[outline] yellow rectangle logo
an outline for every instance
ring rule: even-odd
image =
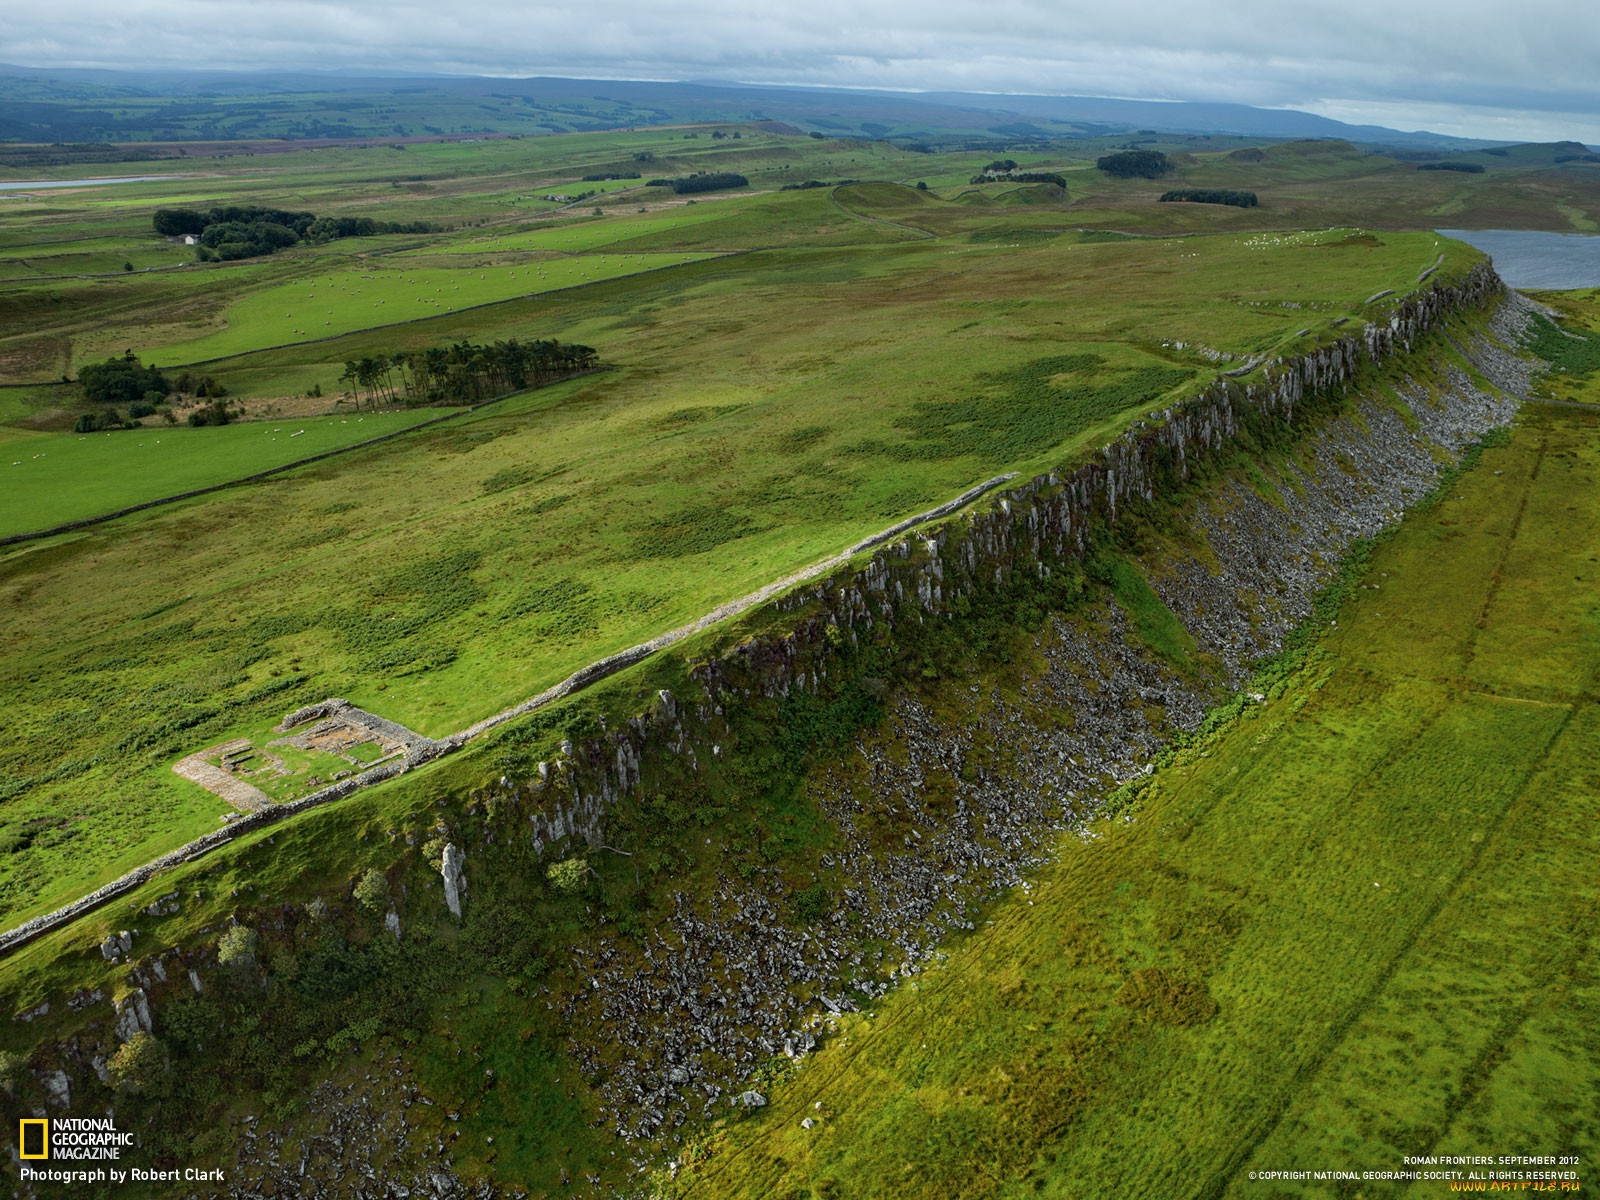
[[[19,1159],[48,1159],[48,1119],[39,1119],[20,1119],[19,1124]]]

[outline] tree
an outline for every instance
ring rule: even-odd
[[[574,857],[549,865],[546,873],[547,879],[555,890],[563,894],[575,894],[584,888],[589,868],[586,859],[582,857]]]
[[[93,404],[106,406],[125,405],[144,399],[151,391],[164,397],[173,390],[172,385],[155,366],[146,366],[130,351],[121,356],[110,358],[100,363],[85,364],[79,371],[79,382],[86,400]]]
[[[108,1065],[118,1091],[137,1092],[155,1088],[166,1078],[168,1067],[167,1051],[159,1039],[148,1033],[139,1030],[119,1048]]]
[[[133,264],[129,261],[125,261],[122,268],[123,272],[132,272],[134,269]]]
[[[157,209],[153,216],[153,224],[156,232],[166,236],[198,235],[203,232],[206,224],[204,215],[195,211],[176,209]]]
[[[218,962],[225,968],[238,973],[248,973],[256,966],[255,956],[259,939],[256,930],[235,923],[223,934],[218,943]]]
[[[0,1089],[9,1094],[13,1093],[26,1063],[26,1055],[9,1051],[0,1051]]]
[[[380,913],[389,900],[389,886],[387,878],[382,871],[372,868],[365,872],[355,886],[354,897],[358,904],[374,913]]]

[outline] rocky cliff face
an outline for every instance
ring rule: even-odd
[[[773,607],[796,616],[789,633],[751,639],[723,657],[693,669],[697,693],[684,698],[662,693],[654,709],[603,735],[571,746],[533,778],[505,789],[536,806],[531,835],[538,850],[575,836],[594,846],[604,841],[604,814],[620,795],[637,794],[653,763],[679,758],[697,766],[721,754],[728,733],[719,693],[781,697],[795,688],[817,692],[840,645],[892,629],[911,601],[915,620],[951,619],[981,579],[1002,587],[1017,570],[1044,576],[1085,556],[1093,530],[1114,527],[1132,506],[1182,489],[1202,470],[1249,444],[1283,444],[1307,432],[1306,403],[1346,387],[1361,369],[1409,353],[1421,337],[1453,315],[1505,305],[1506,289],[1491,269],[1482,265],[1459,284],[1440,284],[1407,298],[1383,324],[1371,325],[1309,355],[1267,363],[1260,381],[1242,384],[1227,380],[1140,422],[1081,464],[996,493],[984,505],[932,528],[919,529],[879,549],[858,566],[779,598]],[[1375,413],[1379,429],[1344,428],[1322,452],[1358,463],[1346,492],[1390,486],[1381,458],[1404,443],[1454,450],[1508,416],[1492,398],[1479,397],[1461,376],[1438,412],[1430,402],[1415,407],[1421,438],[1392,413]],[[1390,509],[1361,519],[1360,532],[1373,532],[1439,469],[1418,463]],[[1328,537],[1302,531],[1305,553],[1326,555],[1342,544],[1337,533]],[[1514,325],[1525,303],[1518,298],[1504,312]],[[1355,496],[1345,495],[1345,508],[1356,513]]]
[[[909,699],[894,705],[891,756],[879,735],[863,735],[843,759],[865,758],[866,779],[842,763],[813,774],[809,797],[842,831],[845,845],[821,864],[848,881],[828,920],[795,930],[777,876],[725,880],[709,910],[682,900],[668,927],[653,932],[641,958],[599,942],[577,965],[590,987],[565,1003],[575,1058],[604,1069],[609,1114],[625,1137],[650,1137],[737,1095],[740,1075],[776,1053],[801,1053],[852,992],[877,993],[932,953],[946,931],[965,927],[965,902],[1017,884],[1112,787],[1140,771],[1173,731],[1195,727],[1218,690],[1237,683],[1303,616],[1351,543],[1395,521],[1477,437],[1513,418],[1515,398],[1478,389],[1463,371],[1437,360],[1400,358],[1447,315],[1485,309],[1473,352],[1503,387],[1526,381],[1526,369],[1498,343],[1515,344],[1529,306],[1487,271],[1407,301],[1391,319],[1300,360],[1272,364],[1260,383],[1223,384],[1140,423],[1076,469],[1041,476],[1000,494],[991,506],[883,547],[857,567],[777,601],[794,618],[788,633],[753,638],[693,670],[693,695],[661,694],[650,713],[573,746],[523,785],[502,784],[539,852],[575,839],[600,844],[609,808],[669,767],[710,772],[739,748],[723,702],[827,690],[845,646],[892,634],[899,623],[949,620],[984,582],[1005,586],[1019,571],[1044,576],[1082,560],[1095,535],[1252,445],[1292,448],[1268,474],[1274,497],[1224,471],[1190,493],[1177,518],[1198,551],[1141,564],[1153,587],[1215,664],[1210,677],[1180,674],[1142,646],[1119,606],[1102,602],[1071,618],[1055,618],[1037,641],[1044,668],[1027,681],[1022,705],[974,689],[968,714],[943,722]],[[1341,389],[1367,365],[1386,364],[1385,381],[1403,405]],[[870,940],[894,946],[887,975],[859,949]],[[938,812],[915,802],[937,777],[951,794]],[[887,818],[901,842],[887,855],[880,839]],[[999,748],[1004,769],[970,769]]]

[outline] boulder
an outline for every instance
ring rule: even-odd
[[[101,954],[106,961],[113,962],[119,962],[131,951],[132,943],[132,934],[128,931],[121,931],[118,933],[108,934],[100,945]]]
[[[462,914],[461,899],[465,889],[464,868],[464,854],[452,843],[447,844],[443,851],[441,871],[444,886],[446,903],[452,915],[459,919]]]
[[[40,1081],[47,1094],[47,1101],[56,1107],[65,1108],[70,1105],[70,1087],[67,1075],[59,1070],[47,1072],[40,1076]]]
[[[135,988],[115,1004],[116,1017],[115,1032],[121,1041],[129,1041],[137,1032],[153,1033],[148,1000],[142,988]]]

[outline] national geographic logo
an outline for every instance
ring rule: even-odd
[[[53,1162],[91,1160],[118,1160],[122,1151],[133,1146],[133,1134],[119,1131],[111,1118],[20,1119],[19,1126],[19,1160],[47,1160]]]

